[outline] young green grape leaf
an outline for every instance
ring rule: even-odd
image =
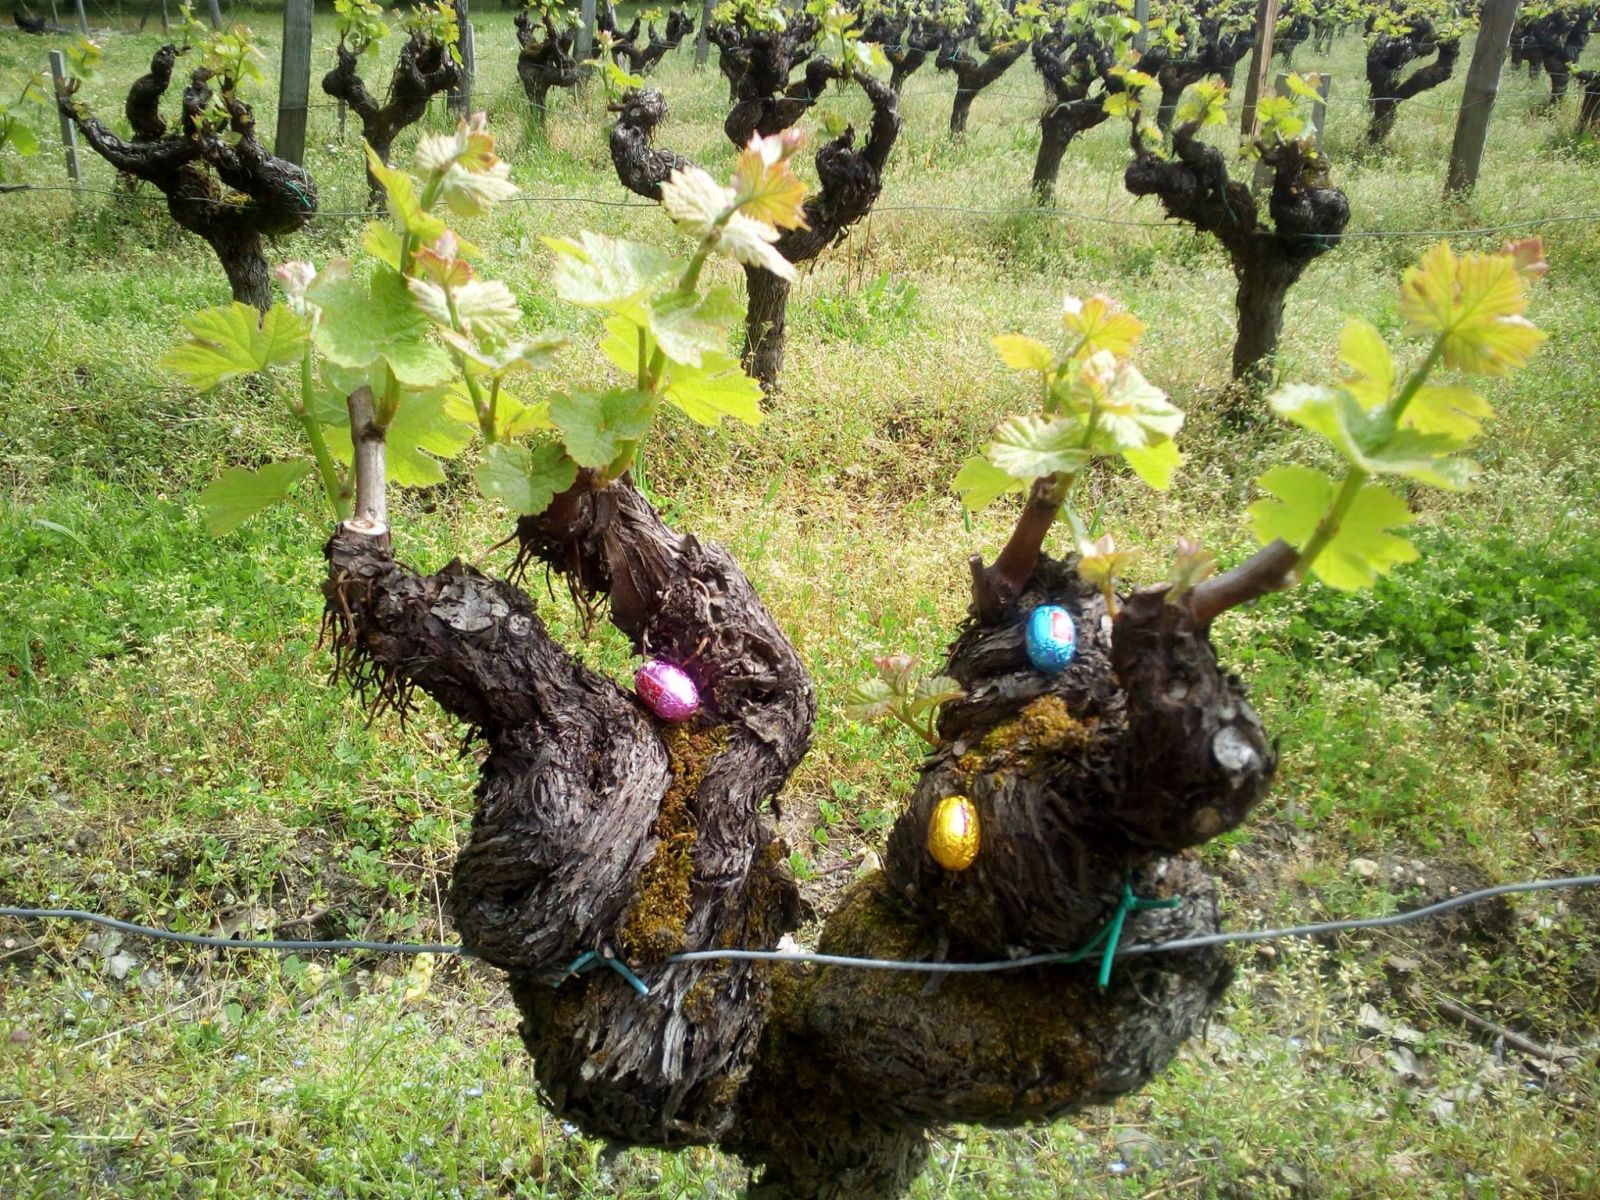
[[[732,289],[718,284],[702,295],[670,292],[654,300],[650,306],[649,328],[659,346],[671,361],[693,367],[700,367],[704,352],[725,350],[731,324],[743,315],[744,307]]]
[[[1381,334],[1370,322],[1354,317],[1346,323],[1341,333],[1338,358],[1345,369],[1343,385],[1364,411],[1370,411],[1387,403],[1394,391],[1396,372],[1391,353]]]
[[[548,417],[561,432],[567,453],[581,467],[600,469],[613,463],[629,443],[636,443],[648,429],[654,413],[652,397],[635,389],[616,389],[600,394],[581,392],[554,396],[549,403]]]
[[[1393,429],[1384,410],[1365,414],[1351,394],[1313,385],[1291,384],[1269,395],[1268,404],[1281,416],[1328,439],[1349,464],[1371,473],[1399,475],[1448,490],[1465,489],[1478,468],[1468,461],[1448,457],[1461,444],[1453,438],[1411,429]]]
[[[639,297],[679,271],[682,265],[673,255],[657,247],[610,238],[584,231],[577,240],[547,237],[541,240],[558,255],[553,280],[559,297],[573,304],[627,314],[638,324],[645,324],[646,316]]]
[[[1547,336],[1521,316],[1526,307],[1526,280],[1513,256],[1505,254],[1468,254],[1458,258],[1447,243],[1441,242],[1405,273],[1401,291],[1400,311],[1412,331],[1440,338],[1444,363],[1449,367],[1479,374],[1502,375],[1522,366]]]
[[[1129,447],[1121,451],[1123,459],[1139,478],[1154,490],[1165,491],[1169,489],[1176,471],[1182,465],[1183,457],[1175,441],[1170,439],[1141,447]]]
[[[495,441],[507,441],[537,431],[556,428],[549,416],[549,405],[547,401],[526,402],[502,388],[497,398],[495,406]]]
[[[307,300],[324,310],[315,334],[318,349],[335,365],[361,369],[382,358],[400,383],[414,387],[434,386],[447,380],[454,371],[447,353],[428,336],[432,324],[413,299],[405,278],[388,266],[376,265],[369,282],[353,277],[348,261],[341,260],[327,266],[306,291]]]
[[[312,463],[305,459],[269,463],[257,469],[228,468],[201,492],[198,499],[209,532],[214,536],[223,536],[257,513],[287,497],[297,482],[312,470]]]
[[[363,232],[362,246],[379,261],[396,270],[401,270],[402,238],[392,227],[371,221]]]
[[[1090,454],[1083,446],[1083,427],[1075,417],[1042,417],[1029,414],[1010,417],[997,429],[993,443],[987,448],[987,456],[995,466],[1017,480],[1030,481],[1051,475],[1072,473],[1089,462]]]
[[[761,267],[786,280],[795,279],[795,269],[773,246],[780,235],[774,226],[738,211],[735,189],[719,184],[701,168],[691,166],[675,170],[661,189],[663,207],[683,232],[697,238],[712,238],[715,249],[745,265]]]
[[[762,419],[760,404],[763,394],[759,384],[746,375],[738,359],[718,351],[704,351],[699,368],[679,365],[670,370],[664,392],[665,398],[696,423],[709,426],[718,424],[725,416],[751,425],[758,425]]]
[[[913,714],[918,714],[936,709],[949,701],[961,698],[968,694],[958,681],[949,676],[939,675],[922,679],[916,685],[908,705],[908,711]]]
[[[1006,471],[995,465],[982,455],[973,455],[966,460],[954,480],[953,487],[967,511],[976,512],[985,508],[1001,495],[1024,491],[1024,484]]]
[[[1413,544],[1387,531],[1411,524],[1413,518],[1404,501],[1382,486],[1363,485],[1331,539],[1310,566],[1313,573],[1327,585],[1349,591],[1362,589],[1397,565],[1415,560],[1419,555]],[[1261,477],[1259,486],[1277,499],[1256,501],[1249,509],[1255,536],[1263,545],[1280,538],[1292,546],[1303,549],[1330,513],[1337,488],[1332,479],[1311,468],[1288,466],[1275,468]]]
[[[440,188],[440,195],[452,213],[460,217],[473,217],[482,216],[495,206],[506,201],[516,194],[519,188],[509,179],[510,163],[497,161],[485,170],[469,170],[459,162],[450,166],[444,175]]]
[[[547,442],[531,447],[517,443],[495,443],[486,449],[483,462],[474,474],[481,493],[521,514],[536,515],[548,508],[554,497],[573,485],[577,477],[578,468],[557,443]]]
[[[414,181],[406,171],[386,166],[378,155],[368,146],[366,152],[369,171],[384,191],[389,213],[402,228],[423,244],[431,244],[448,231],[442,219],[424,210],[416,193]]]
[[[1184,414],[1130,362],[1116,362],[1107,351],[1101,351],[1085,363],[1085,376],[1092,378],[1113,371],[1097,406],[1095,447],[1122,453],[1129,449],[1143,448],[1173,438],[1184,424]]]
[[[37,154],[39,146],[37,135],[33,129],[20,119],[9,116],[0,116],[0,145],[10,145],[20,156],[31,157]]]
[[[1122,359],[1132,353],[1144,331],[1144,325],[1131,313],[1118,309],[1110,299],[1102,295],[1095,295],[1083,302],[1070,295],[1063,300],[1063,330],[1080,341],[1075,356],[1083,361],[1102,351]]]
[[[160,361],[160,366],[179,375],[199,391],[208,391],[226,380],[302,359],[308,335],[308,323],[279,302],[263,313],[248,305],[236,301],[228,305],[205,309],[184,321],[190,339],[170,349]]]
[[[740,154],[733,177],[733,201],[741,214],[753,220],[779,228],[805,228],[803,205],[805,185],[792,171],[791,160],[802,144],[803,136],[799,130],[792,128],[768,137],[754,136]]]
[[[426,279],[412,278],[407,280],[408,287],[419,308],[438,325],[449,329],[457,319],[468,338],[507,338],[520,322],[522,314],[515,297],[502,281],[470,279],[447,292],[445,288]]]
[[[859,722],[869,722],[890,715],[896,698],[895,690],[881,678],[869,678],[852,686],[846,694],[843,711],[847,719]]]
[[[1002,334],[993,338],[992,343],[1007,367],[1016,370],[1049,371],[1054,367],[1055,351],[1041,342],[1024,334]]]
[[[1482,431],[1481,421],[1493,416],[1494,412],[1489,402],[1468,387],[1426,384],[1419,388],[1401,418],[1401,425],[1426,434],[1434,434],[1450,439],[1455,445],[1465,445],[1477,439]]]

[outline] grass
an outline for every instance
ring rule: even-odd
[[[46,192],[2,197],[0,356],[0,902],[80,906],[191,930],[295,928],[319,936],[442,937],[439,894],[467,824],[475,765],[442,718],[371,725],[327,679],[317,631],[323,519],[312,492],[215,543],[204,535],[193,497],[221,466],[269,457],[292,436],[269,402],[242,387],[199,399],[155,368],[185,312],[227,297],[217,264],[148,200]],[[1122,132],[1107,125],[1069,151],[1055,213],[943,211],[1026,209],[1040,91],[1023,63],[978,99],[964,142],[944,133],[953,83],[926,67],[906,84],[905,123],[877,213],[796,285],[783,390],[759,432],[668,429],[650,447],[650,478],[678,525],[730,545],[811,667],[823,705],[815,749],[784,797],[784,826],[819,898],[878,845],[913,779],[911,735],[842,721],[837,703],[872,653],[901,649],[935,659],[963,615],[965,558],[1004,539],[1004,512],[962,521],[948,481],[1000,414],[1029,401],[987,345],[1007,329],[1049,335],[1062,294],[1111,293],[1150,326],[1142,365],[1190,413],[1180,489],[1159,498],[1107,476],[1092,495],[1104,525],[1159,559],[1176,533],[1200,534],[1228,560],[1248,549],[1241,511],[1262,468],[1306,454],[1305,439],[1272,426],[1235,429],[1213,411],[1232,341],[1231,272],[1214,245],[1156,221],[1121,190]],[[1371,913],[1483,883],[1590,869],[1600,853],[1600,774],[1595,729],[1600,474],[1599,221],[1547,226],[1551,270],[1531,313],[1552,339],[1525,374],[1498,388],[1483,484],[1467,496],[1416,495],[1425,559],[1361,598],[1307,589],[1226,619],[1216,637],[1282,742],[1283,764],[1270,811],[1207,851],[1226,882],[1233,927]],[[390,960],[198,954],[68,926],[0,925],[0,1192],[8,1196],[727,1196],[740,1186],[738,1165],[710,1152],[608,1154],[542,1109],[500,981],[483,967]],[[1600,1197],[1595,1074],[1600,997],[1600,903],[1576,894],[1535,898],[1431,927],[1240,955],[1241,974],[1206,1040],[1136,1098],[1046,1128],[945,1131],[917,1197]],[[1506,76],[1478,192],[1456,207],[1437,201],[1461,80],[1404,105],[1388,152],[1361,161],[1360,44],[1336,44],[1327,145],[1360,231],[1472,228],[1594,208],[1592,147],[1572,146],[1525,78]],[[656,212],[559,198],[618,199],[596,109],[561,97],[540,135],[517,91],[510,13],[480,15],[478,94],[529,197],[468,231],[538,324],[574,331],[563,377],[595,379],[592,323],[555,302],[540,236],[582,230],[667,238]],[[1341,318],[1359,313],[1396,333],[1396,279],[1428,240],[1360,236],[1315,263],[1289,300],[1284,369],[1299,379],[1326,379]],[[420,566],[487,551],[506,526],[451,466],[446,487],[397,501],[400,553]],[[674,112],[661,140],[711,167],[728,163],[721,77],[692,75],[686,50],[658,72]],[[1450,996],[1533,1036],[1580,1048],[1583,1065],[1545,1077],[1433,1016],[1432,997]],[[314,94],[309,159],[330,214],[361,207],[360,144]],[[111,115],[159,39],[118,31],[90,101]],[[357,245],[360,219],[331,217],[273,253],[325,260]],[[0,165],[10,178],[63,183],[54,149]],[[36,62],[41,42],[0,33],[0,70]],[[620,673],[627,647],[602,629],[586,653]],[[1363,1004],[1417,1031],[1410,1042],[1363,1028]],[[545,617],[574,642],[579,622],[561,601]],[[86,155],[88,184],[115,188],[106,165]],[[318,18],[316,62],[329,58],[330,25]]]

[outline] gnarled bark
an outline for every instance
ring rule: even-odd
[[[820,148],[815,158],[820,187],[804,201],[805,227],[783,231],[775,246],[790,263],[807,262],[845,237],[850,228],[869,213],[881,190],[882,172],[901,126],[895,94],[882,82],[870,76],[852,76],[872,101],[874,115],[864,143],[857,149],[854,127]],[[609,139],[612,158],[620,181],[633,193],[658,201],[661,187],[673,170],[692,164],[682,156],[652,147],[653,133],[667,114],[665,101],[654,88],[627,97]],[[746,316],[746,340],[742,355],[746,370],[769,391],[775,389],[782,362],[788,282],[762,268],[745,266],[749,297]],[[812,68],[827,61],[818,58]]]
[[[1041,204],[1051,204],[1064,153],[1076,137],[1106,121],[1105,97],[1125,89],[1120,76],[1111,73],[1117,62],[1110,49],[1087,34],[1070,43],[1051,37],[1037,39],[1032,45],[1033,62],[1053,96],[1040,117],[1041,138],[1032,178],[1033,193]],[[1152,72],[1165,62],[1164,50],[1144,52],[1136,66],[1140,70]],[[1098,82],[1100,89],[1090,95]]]
[[[1171,129],[1182,93],[1188,86],[1212,75],[1220,76],[1230,87],[1239,62],[1254,46],[1254,30],[1248,29],[1224,33],[1217,17],[1207,14],[1194,19],[1188,38],[1188,48],[1179,55],[1168,58],[1155,73],[1160,92],[1158,126],[1164,133]]]
[[[951,71],[958,81],[950,117],[949,128],[952,136],[963,135],[967,127],[971,107],[979,92],[1002,77],[1028,50],[1028,41],[1018,40],[994,45],[983,49],[984,57],[981,61],[972,56],[955,39],[947,39],[940,47],[935,63],[937,71]]]
[[[791,68],[787,41],[783,34],[763,31],[751,37],[745,45],[745,69],[735,87],[736,101],[724,122],[724,133],[736,147],[744,147],[753,135],[769,136],[791,127],[818,101],[829,83],[841,77],[841,73],[825,55],[808,60],[801,79],[790,82]]]
[[[1392,129],[1400,103],[1444,83],[1452,76],[1459,57],[1459,40],[1436,41],[1431,23],[1418,18],[1406,34],[1399,36],[1380,35],[1373,39],[1367,53],[1366,71],[1373,114],[1365,137],[1370,146],[1382,145]],[[1403,70],[1410,64],[1431,54],[1434,59],[1402,79]]]
[[[923,1164],[929,1131],[954,1120],[1008,1126],[1109,1102],[1149,1081],[1197,1030],[1230,978],[1218,949],[1123,959],[1102,991],[1092,963],[940,978],[830,966],[665,961],[677,949],[772,946],[800,917],[782,848],[759,813],[805,753],[815,709],[804,666],[725,551],[668,530],[627,479],[598,491],[583,477],[542,515],[519,522],[522,559],[564,573],[579,592],[609,595],[611,618],[639,650],[679,661],[701,683],[706,712],[687,728],[668,728],[553,641],[527,596],[456,561],[426,577],[397,564],[385,541],[342,530],[328,545],[327,610],[344,675],[382,700],[403,705],[420,688],[469,725],[485,747],[472,832],[452,880],[450,908],[466,947],[507,971],[540,1082],[555,1111],[598,1137],[667,1148],[716,1142],[753,1166],[752,1195],[781,1200],[899,1197]],[[1124,939],[1159,942],[1218,929],[1215,888],[1184,849],[1239,824],[1262,795],[1274,769],[1272,749],[1237,680],[1223,674],[1193,608],[1152,591],[1131,597],[1116,620],[1067,567],[1042,559],[1012,606],[960,635],[947,667],[969,690],[940,717],[944,739],[890,837],[885,871],[862,880],[824,923],[823,953],[949,963],[1079,949],[1108,922],[1125,890],[1180,904],[1131,915]],[[954,790],[973,799],[984,831],[978,861],[959,875],[938,868],[925,850],[928,812]],[[1079,653],[1068,671],[1045,677],[1028,666],[1019,619],[1040,602],[1067,605],[1080,628]],[[650,990],[642,996],[609,970],[569,975],[576,957],[619,952]]]
[[[153,184],[166,196],[169,214],[179,226],[205,239],[225,269],[233,299],[264,311],[271,306],[270,274],[264,251],[264,239],[299,231],[317,211],[317,189],[310,175],[297,165],[271,155],[256,138],[253,110],[234,95],[232,80],[220,79],[222,116],[213,106],[212,74],[204,68],[195,72],[183,93],[181,126],[170,131],[159,107],[169,87],[177,51],[168,44],[154,54],[150,72],[133,83],[124,108],[135,140],[123,142],[66,91],[57,97],[60,111],[74,122],[87,144],[118,171]]]
[[[545,13],[536,26],[531,8],[518,11],[514,20],[521,49],[517,61],[517,73],[531,106],[536,123],[543,126],[548,110],[547,95],[553,88],[569,88],[578,85],[581,71],[573,52],[576,30],[572,28],[558,29],[549,13]]]
[[[1349,205],[1343,192],[1329,184],[1326,160],[1306,141],[1282,143],[1262,154],[1274,174],[1268,205],[1269,225],[1261,220],[1256,199],[1246,185],[1229,179],[1221,152],[1197,140],[1198,125],[1190,122],[1174,132],[1172,160],[1158,156],[1144,143],[1136,123],[1131,140],[1135,158],[1125,171],[1125,186],[1135,196],[1156,195],[1168,215],[1215,235],[1228,251],[1239,286],[1236,298],[1239,325],[1232,361],[1234,379],[1259,384],[1267,379],[1281,329],[1286,292],[1312,260],[1334,247],[1349,220]]]
[[[431,97],[454,89],[460,82],[461,69],[441,42],[415,33],[402,45],[385,102],[380,103],[368,90],[358,71],[358,57],[342,41],[337,48],[337,66],[323,77],[322,88],[325,94],[346,103],[362,122],[364,140],[381,162],[388,166],[393,143],[401,131],[420,120]],[[372,206],[380,206],[384,200],[383,187],[368,169],[369,197]]]

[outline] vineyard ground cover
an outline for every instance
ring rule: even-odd
[[[227,295],[206,247],[174,232],[156,204],[51,193],[0,199],[0,734],[0,896],[195,929],[432,940],[476,765],[456,755],[460,732],[426,710],[406,728],[366,721],[326,673],[317,637],[320,515],[309,496],[212,543],[193,498],[223,462],[270,458],[287,448],[272,402],[241,386],[198,401],[155,367],[184,314]],[[760,430],[690,435],[669,425],[647,450],[650,483],[678,503],[669,520],[728,543],[806,659],[823,705],[816,748],[785,795],[784,826],[818,907],[874,852],[912,777],[913,735],[845,722],[837,706],[869,654],[890,647],[935,659],[965,607],[965,556],[1006,536],[1003,510],[962,521],[946,482],[998,415],[1029,403],[988,347],[994,333],[1050,329],[1063,292],[1113,294],[1149,325],[1143,367],[1190,414],[1184,487],[1162,497],[1096,480],[1102,515],[1118,530],[1143,530],[1155,562],[1177,533],[1201,534],[1228,560],[1243,554],[1246,479],[1301,450],[1278,427],[1236,428],[1210,407],[1228,376],[1233,282],[1224,256],[1192,234],[1053,218],[882,211],[795,285],[785,385]],[[1578,871],[1600,858],[1600,771],[1592,699],[1600,645],[1593,564],[1600,531],[1599,224],[1547,229],[1550,272],[1531,313],[1552,339],[1528,369],[1492,393],[1499,415],[1482,486],[1462,498],[1418,492],[1429,556],[1356,602],[1312,589],[1232,617],[1218,632],[1224,658],[1244,672],[1285,757],[1269,813],[1213,847],[1236,926],[1372,914],[1482,883]],[[498,976],[480,966],[208,956],[70,927],[0,926],[0,1193],[9,1196],[727,1196],[741,1181],[731,1162],[709,1152],[608,1154],[541,1109]],[[1600,902],[1575,896],[1532,898],[1443,928],[1248,953],[1210,1039],[1128,1104],[1047,1130],[950,1132],[917,1197],[1591,1196],[1600,1194],[1594,1033],[1600,1016]],[[1593,208],[1592,159],[1562,140],[1576,110],[1541,116],[1544,86],[1507,73],[1478,192],[1458,211],[1437,202],[1460,79],[1404,110],[1381,157],[1353,161],[1366,124],[1360,105],[1331,105],[1326,145],[1360,230],[1484,225]],[[1025,208],[1038,122],[1025,96],[980,96],[961,144],[946,135],[951,80],[925,71],[910,82],[881,204]],[[479,94],[525,192],[618,199],[594,95],[585,114],[561,96],[541,136],[524,117],[509,11],[478,13]],[[1344,314],[1396,329],[1393,278],[1427,243],[1356,239],[1317,261],[1287,304],[1287,371],[1323,380]],[[574,204],[510,204],[469,231],[539,326],[560,320],[539,235],[649,230],[650,212]],[[452,464],[442,490],[404,497],[402,556],[431,567],[465,546],[486,554],[507,528]],[[724,82],[680,50],[657,68],[672,105],[671,145],[709,167],[726,165]],[[1123,190],[1124,133],[1111,122],[1073,143],[1057,193],[1063,210],[1153,221]],[[1547,1042],[1588,1048],[1582,1067],[1543,1080],[1431,1015],[1441,994]],[[359,145],[314,92],[308,144],[326,210],[358,208],[365,191]],[[116,34],[90,102],[111,114],[160,39]],[[324,259],[356,243],[361,222],[326,220],[273,253]],[[1361,45],[1342,38],[1328,63],[1337,97],[1359,95]],[[621,678],[630,663],[620,636],[601,625],[588,656]],[[0,33],[0,70],[42,54],[40,39]],[[59,184],[60,159],[47,151],[7,177]],[[543,606],[553,629],[575,644],[580,625],[564,596]],[[103,163],[86,158],[87,183],[115,187]],[[329,27],[319,16],[316,67],[331,57]],[[256,14],[273,62],[276,15]]]

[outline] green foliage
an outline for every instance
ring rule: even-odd
[[[1372,325],[1353,319],[1341,334],[1340,355],[1346,378],[1339,389],[1290,384],[1268,398],[1275,413],[1325,439],[1348,466],[1342,481],[1307,467],[1279,467],[1263,476],[1259,485],[1274,498],[1258,501],[1250,509],[1254,533],[1263,544],[1280,539],[1300,551],[1298,573],[1314,572],[1322,581],[1342,590],[1357,590],[1418,555],[1409,542],[1388,532],[1412,521],[1405,500],[1370,478],[1392,475],[1433,487],[1462,490],[1477,472],[1476,464],[1460,456],[1481,434],[1481,419],[1493,414],[1487,402],[1469,388],[1429,383],[1439,365],[1468,374],[1503,376],[1523,366],[1545,336],[1524,318],[1527,282],[1544,274],[1542,243],[1533,241],[1511,245],[1503,254],[1457,256],[1442,242],[1404,275],[1399,308],[1410,332],[1431,340],[1423,362],[1402,381],[1389,348]]]
[[[185,47],[198,53],[200,66],[210,71],[219,83],[219,98],[213,103],[219,128],[226,126],[227,112],[221,105],[222,100],[235,98],[247,101],[249,91],[266,83],[265,60],[255,43],[253,31],[247,26],[231,24],[219,30],[196,18],[190,5],[184,4],[179,8]]]
[[[247,519],[266,508],[287,498],[298,481],[311,471],[313,465],[305,459],[270,463],[258,469],[230,468],[200,493],[199,502],[205,514],[208,531],[214,536],[221,536],[230,532]]]
[[[39,144],[35,123],[40,117],[47,95],[44,73],[36,72],[24,78],[9,75],[0,96],[0,152],[9,146],[22,156],[29,157],[37,153]]]
[[[408,12],[400,21],[400,26],[413,39],[440,44],[457,63],[461,63],[460,40],[460,26],[457,12],[451,0],[437,0],[432,4],[419,5]]]
[[[388,24],[382,19],[383,7],[377,0],[334,0],[335,24],[341,43],[347,44],[355,55],[376,55],[389,32]]]
[[[300,262],[279,270],[288,298],[261,315],[240,304],[207,311],[188,321],[189,338],[162,361],[200,390],[297,362],[300,368],[299,393],[284,392],[284,404],[303,432],[336,519],[348,517],[353,488],[347,396],[371,393],[376,429],[384,434],[388,478],[401,487],[426,487],[444,480],[439,460],[457,457],[480,434],[488,448],[475,477],[484,494],[523,513],[538,513],[586,469],[601,487],[627,472],[663,403],[703,426],[731,418],[755,425],[760,419],[760,390],[725,349],[741,307],[729,288],[698,286],[705,259],[716,252],[793,277],[793,269],[773,248],[778,228],[800,224],[803,187],[789,169],[797,138],[756,139],[740,157],[730,187],[698,171],[679,172],[664,188],[664,209],[699,245],[687,260],[659,247],[589,234],[545,241],[557,256],[554,283],[559,298],[605,316],[603,353],[629,380],[619,389],[559,391],[532,401],[514,394],[520,375],[547,366],[564,337],[521,333],[521,305],[504,283],[479,278],[469,261],[476,251],[450,230],[443,213],[477,217],[515,192],[480,118],[448,135],[426,135],[416,149],[417,176],[386,166],[369,152],[369,166],[385,192],[389,223],[372,223],[362,238],[366,261],[335,260],[320,270]],[[231,473],[201,495],[211,529],[222,533],[288,493],[310,465],[293,459],[263,473]]]
[[[820,294],[815,297],[812,308],[823,335],[831,339],[869,345],[890,345],[902,339],[917,324],[916,311],[919,295],[916,285],[909,280],[895,278],[885,270],[854,291]]]
[[[1065,501],[1081,471],[1095,458],[1120,458],[1153,489],[1166,490],[1181,459],[1173,442],[1184,415],[1127,360],[1143,331],[1142,323],[1100,295],[1083,302],[1068,296],[1062,314],[1063,337],[1055,348],[1021,333],[996,337],[993,342],[1007,367],[1038,375],[1041,409],[1004,420],[984,453],[965,462],[954,484],[968,510],[977,511],[1001,495],[1040,484]],[[1069,522],[1078,520],[1063,506]]]
[[[875,658],[876,676],[854,686],[847,695],[844,708],[845,717],[855,721],[868,722],[890,717],[910,729],[931,747],[937,749],[941,744],[936,731],[937,711],[943,704],[966,694],[958,682],[947,676],[918,677],[918,660],[910,655],[899,654]]]

